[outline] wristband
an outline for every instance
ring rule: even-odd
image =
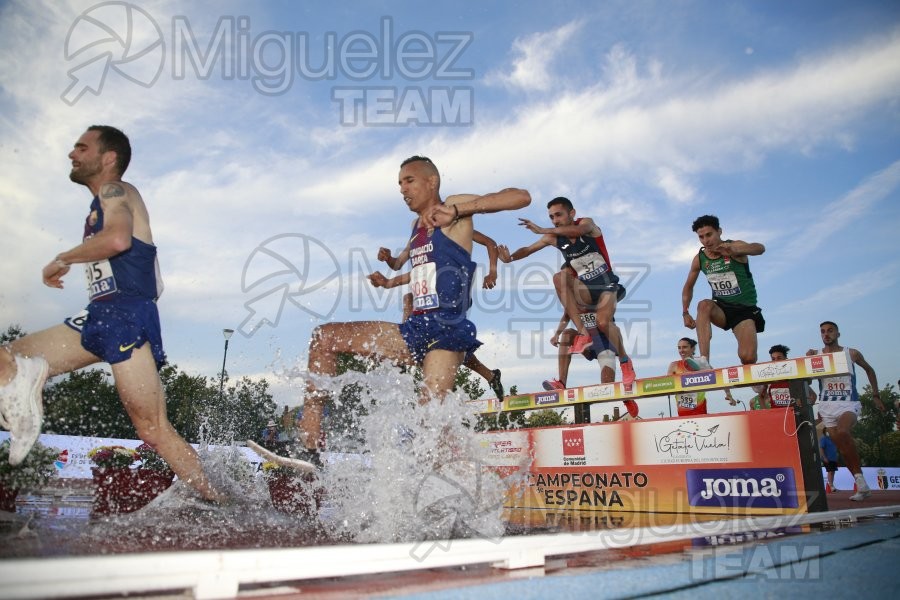
[[[690,312],[686,310],[681,314],[684,316],[689,316],[690,314]]]
[[[457,203],[453,205],[455,213],[454,222],[458,221],[460,217]]]

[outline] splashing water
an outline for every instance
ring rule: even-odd
[[[322,380],[323,388],[335,392],[349,382],[364,383],[363,402],[374,401],[367,415],[360,418],[358,435],[363,441],[363,455],[331,455],[322,478],[326,491],[326,507],[321,512],[323,523],[333,536],[364,542],[386,543],[469,537],[496,539],[504,533],[505,525],[500,516],[509,483],[485,468],[489,448],[470,427],[476,419],[462,394],[452,393],[442,402],[418,403],[413,378],[384,363],[364,376],[346,374],[328,381]]]
[[[217,505],[201,500],[191,486],[177,480],[172,486],[142,509],[129,514],[108,516],[93,522],[83,534],[83,542],[93,542],[95,546],[112,552],[225,547],[270,547],[308,545],[324,541],[322,533],[315,522],[279,512],[273,508],[265,481],[254,473],[253,467],[237,446],[221,446],[200,450],[201,462],[212,484],[228,496],[229,504]]]

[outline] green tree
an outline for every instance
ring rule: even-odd
[[[860,395],[861,409],[860,418],[851,433],[856,440],[863,466],[887,466],[888,457],[883,441],[885,435],[893,431],[897,416],[897,408],[900,398],[891,385],[887,385],[878,393],[887,410],[883,413],[875,406],[870,387],[866,386],[864,393]]]
[[[268,390],[269,384],[265,379],[254,381],[245,376],[240,379],[235,385],[228,390],[231,430],[236,440],[256,439],[269,419],[276,417],[277,405]]]
[[[71,373],[66,377],[55,383],[48,385],[44,392],[45,415],[44,432],[55,434],[133,439],[138,436],[119,399],[118,393],[109,378],[109,374],[101,369],[91,369]]]
[[[462,389],[468,397],[474,400],[479,398],[485,393],[486,389],[481,385],[484,380],[478,375],[466,367],[461,367],[457,372],[454,384],[454,389]]]
[[[892,431],[881,436],[879,441],[884,462],[877,466],[900,467],[900,431]]]
[[[554,410],[550,409],[544,409],[546,410],[532,411],[526,420],[526,426],[530,428],[535,427],[542,427],[562,425],[564,424],[564,420],[560,414]]]
[[[206,440],[215,443],[227,443],[234,440],[256,439],[268,419],[274,417],[277,408],[265,380],[255,381],[245,377],[233,384],[225,380],[226,386],[220,395],[218,378],[189,375],[179,370],[177,365],[165,365],[159,374],[165,391],[167,416],[175,429],[189,442],[199,443],[202,429]],[[45,432],[58,434],[136,439],[137,434],[120,400],[109,374],[101,369],[74,372],[47,387],[44,393],[45,403]]]
[[[20,338],[25,336],[26,332],[17,324],[13,324],[8,326],[5,332],[0,333],[0,345],[6,344]]]
[[[526,426],[526,411],[520,410],[518,411],[505,411],[491,414],[479,415],[475,426],[475,431],[493,431],[513,429],[518,429]],[[516,385],[510,387],[508,394],[513,397],[518,394]]]
[[[201,424],[207,415],[208,407],[212,406],[215,398],[218,394],[218,387],[205,376],[191,376],[179,370],[177,365],[168,364],[160,370],[160,377],[163,384],[166,396],[168,418],[178,433],[188,441],[194,443],[199,442]]]

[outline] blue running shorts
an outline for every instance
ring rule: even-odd
[[[139,348],[148,342],[159,370],[166,361],[162,343],[160,321],[156,303],[152,300],[135,298],[93,302],[88,305],[86,313],[65,320],[65,324],[81,333],[82,347],[111,365],[130,359],[133,349]]]
[[[400,332],[416,362],[421,363],[428,351],[438,349],[459,352],[465,352],[467,356],[476,350],[481,344],[476,338],[476,328],[474,324],[463,317],[455,317],[451,319],[446,315],[430,312],[421,314],[413,314],[403,323],[399,325]]]

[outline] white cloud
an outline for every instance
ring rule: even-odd
[[[657,172],[657,184],[667,197],[679,203],[688,203],[695,198],[696,191],[692,185],[686,181],[682,175],[667,167],[660,167]]]
[[[897,284],[900,274],[900,262],[893,262],[881,268],[855,274],[851,277],[845,278],[836,284],[819,290],[805,298],[794,300],[790,306],[778,310],[803,315],[807,315],[810,309],[819,309],[825,305],[832,310],[856,304],[862,299],[876,294]]]
[[[487,83],[497,82],[513,88],[544,91],[549,89],[559,81],[552,71],[554,64],[573,37],[582,27],[583,22],[573,21],[551,31],[533,33],[516,39],[513,44],[513,50],[516,55],[513,61],[511,72],[506,73],[496,72],[490,73],[486,78]]]
[[[164,316],[207,324],[246,314],[239,285],[242,266],[258,243],[279,232],[306,231],[336,244],[370,247],[403,243],[411,216],[399,201],[396,179],[399,160],[414,153],[431,154],[442,171],[445,193],[487,192],[511,185],[530,189],[535,200],[523,216],[542,218],[547,198],[569,194],[582,214],[600,220],[615,263],[653,264],[654,279],[676,269],[681,279],[698,247],[683,210],[707,198],[708,176],[762,170],[774,152],[803,155],[813,161],[822,150],[850,152],[863,143],[862,127],[897,103],[900,86],[900,38],[894,33],[757,68],[749,74],[726,74],[704,64],[672,64],[668,55],[648,56],[639,37],[612,44],[598,63],[596,48],[580,38],[587,20],[574,20],[553,31],[518,35],[513,46],[513,64],[501,72],[503,58],[484,57],[488,72],[512,91],[499,103],[477,86],[475,127],[411,128],[342,127],[328,101],[313,102],[329,85],[301,87],[278,99],[253,94],[246,81],[172,80],[166,72],[150,91],[110,75],[105,91],[68,107],[58,98],[68,81],[61,46],[74,17],[97,2],[90,0],[76,4],[15,2],[4,5],[0,22],[2,129],[0,193],[4,218],[0,233],[17,258],[0,264],[0,280],[17,284],[0,295],[4,314],[48,324],[46,315],[66,316],[85,299],[74,279],[65,293],[47,292],[38,279],[40,264],[76,242],[89,197],[67,180],[69,147],[88,123],[109,121],[126,129],[135,143],[135,161],[128,174],[147,199],[169,289],[163,299]],[[801,240],[818,244],[846,220],[860,218],[896,187],[900,169],[896,163],[830,205]],[[516,214],[481,217],[485,232],[514,248],[534,240],[515,227]],[[776,236],[769,228],[772,214],[761,211],[758,222],[743,221],[739,238],[764,241],[755,232]],[[180,3],[159,3],[146,10],[155,16],[179,14]],[[532,259],[556,267],[559,258],[548,250]],[[304,347],[309,333],[301,330],[298,338],[284,341],[291,348]],[[507,347],[495,357],[500,365],[508,358]],[[167,341],[192,333],[167,332]],[[554,372],[555,359],[539,363]],[[244,11],[240,3],[226,10]],[[513,287],[501,279],[501,290]]]
[[[792,231],[791,238],[786,253],[793,260],[811,254],[818,248],[833,241],[835,234],[865,215],[879,202],[897,190],[900,185],[900,159],[886,168],[870,176],[849,192],[838,199],[824,206],[818,214],[811,215],[808,223],[802,230]]]

